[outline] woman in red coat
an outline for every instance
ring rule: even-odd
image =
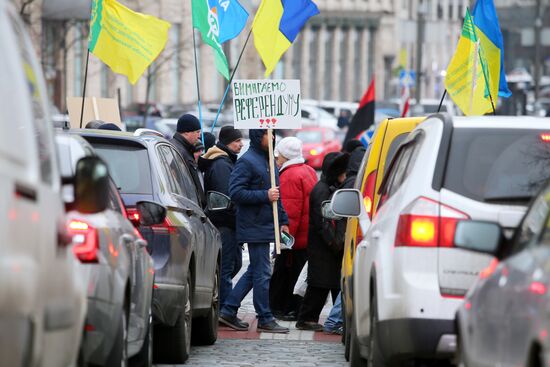
[[[290,137],[281,140],[275,149],[275,153],[280,172],[280,195],[283,206],[289,218],[289,232],[296,240],[291,250],[282,250],[276,259],[270,285],[270,303],[272,311],[276,318],[287,321],[296,321],[301,301],[301,297],[294,295],[293,291],[295,284],[302,269],[307,260],[307,251],[309,216],[309,199],[311,191],[317,182],[317,174],[310,166],[306,165],[302,153],[302,143],[298,138]]]

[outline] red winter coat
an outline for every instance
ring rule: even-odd
[[[287,213],[289,220],[289,232],[295,239],[295,243],[292,249],[303,249],[307,248],[308,238],[309,216],[309,202],[310,194],[318,179],[315,170],[309,166],[303,163],[289,165],[280,171],[280,195],[284,209]]]

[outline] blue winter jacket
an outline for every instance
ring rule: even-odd
[[[261,140],[266,130],[250,130],[250,148],[236,163],[230,177],[229,188],[230,197],[236,205],[237,211],[237,222],[236,235],[238,243],[263,243],[275,241],[272,205],[268,197],[268,191],[271,186],[269,170],[268,154],[261,147]],[[279,199],[278,205],[280,225],[288,225],[288,218]],[[279,173],[277,167],[275,170],[277,187],[279,184]]]

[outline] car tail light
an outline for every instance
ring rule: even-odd
[[[542,141],[546,142],[550,142],[550,133],[543,133],[539,135],[541,136],[540,137]]]
[[[172,224],[168,217],[166,217],[163,223],[158,225],[154,225],[150,228],[156,233],[166,233],[170,234],[175,233],[177,232],[177,228]]]
[[[76,220],[71,220],[68,225],[68,234],[72,237],[73,247],[73,252],[80,261],[84,263],[94,263],[98,262],[97,254],[99,250],[99,239],[97,230],[84,221]]]
[[[377,175],[377,170],[374,170],[368,175],[364,185],[362,193],[363,193],[363,202],[365,206],[365,209],[370,219],[372,219],[373,212],[374,206],[374,202],[375,186]],[[357,222],[356,237],[356,245],[362,241],[363,235],[361,228]]]
[[[136,208],[134,207],[127,207],[126,210],[128,219],[137,227],[140,223],[140,215]]]
[[[470,218],[466,214],[431,199],[420,197],[407,206],[400,215],[396,235],[395,246],[430,247],[453,247],[454,238],[457,221]]]

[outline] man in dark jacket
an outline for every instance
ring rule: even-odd
[[[231,126],[225,126],[220,130],[218,143],[209,149],[204,156],[199,158],[199,167],[204,174],[204,178],[205,192],[216,191],[229,196],[229,182],[231,173],[237,160],[237,156],[240,152],[243,146],[242,139],[242,133]],[[226,299],[232,289],[232,279],[239,271],[242,265],[242,248],[237,243],[235,230],[236,228],[235,209],[231,208],[226,210],[209,213],[209,217],[213,224],[217,227],[220,232],[222,243],[222,255],[220,293],[220,305],[224,305]]]
[[[271,188],[269,169],[269,159],[274,160],[268,154],[268,136],[266,130],[250,130],[250,148],[237,162],[230,178],[229,190],[232,201],[236,204],[237,214],[236,219],[236,236],[238,242],[247,244],[250,258],[250,265],[228,297],[220,313],[220,322],[236,330],[247,330],[248,326],[237,317],[237,313],[243,299],[253,288],[253,302],[258,318],[258,331],[280,333],[288,333],[288,329],[278,325],[271,311],[269,301],[269,286],[271,275],[270,252],[270,243],[274,242],[275,236],[272,203],[278,202],[281,230],[288,232],[288,218],[279,200],[279,188]],[[275,170],[277,186],[279,181],[278,170]]]
[[[365,147],[361,144],[362,145],[355,146],[350,152],[350,157],[347,168],[346,175],[346,179],[343,184],[342,188],[354,188],[356,179],[364,157],[366,151]]]
[[[340,277],[343,252],[344,236],[345,227],[336,224],[335,221],[323,218],[322,213],[322,204],[331,198],[332,194],[344,183],[349,156],[347,153],[330,153],[324,159],[322,169],[323,173],[320,180],[313,189],[310,195],[310,213],[308,243],[308,265],[307,288],[296,325],[297,329],[319,331],[323,329],[322,325],[318,324],[319,316],[327,297],[330,291],[334,303],[340,289]]]
[[[204,208],[206,204],[206,200],[202,184],[199,175],[200,175],[197,164],[194,158],[195,144],[199,141],[201,134],[201,126],[199,120],[194,116],[190,114],[184,114],[178,119],[177,130],[170,142],[175,146],[182,156],[187,166],[196,188],[200,202],[199,204]]]

